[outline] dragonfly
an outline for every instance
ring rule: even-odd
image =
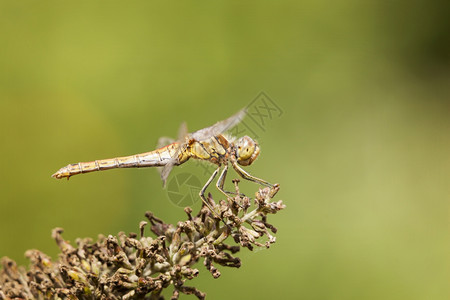
[[[239,176],[255,183],[273,188],[274,185],[262,179],[256,177],[243,170],[241,166],[247,166],[252,164],[260,154],[260,148],[258,143],[248,136],[237,138],[224,133],[241,122],[247,113],[245,108],[234,115],[209,127],[201,129],[192,133],[188,133],[184,122],[180,128],[178,140],[170,143],[155,150],[148,152],[127,156],[70,164],[60,169],[51,176],[57,179],[68,178],[74,175],[120,168],[163,167],[160,175],[164,185],[173,167],[181,165],[191,159],[206,161],[213,164],[217,167],[199,193],[200,198],[212,213],[221,218],[211,206],[205,197],[205,192],[212,182],[220,172],[216,185],[217,189],[227,197],[235,193],[224,190],[224,185],[230,163]],[[168,140],[168,138],[161,138],[160,143]]]

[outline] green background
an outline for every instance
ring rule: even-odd
[[[180,123],[185,120],[192,132],[229,116],[248,104],[263,90],[283,110],[282,115],[271,119],[258,134],[262,151],[259,159],[246,170],[259,177],[282,184],[277,199],[282,199],[288,208],[268,220],[279,229],[276,243],[268,250],[242,251],[239,255],[244,263],[240,269],[219,268],[223,275],[215,281],[200,263],[200,276],[188,283],[208,293],[210,299],[248,298],[277,299],[448,299],[450,274],[449,241],[450,151],[450,56],[448,4],[436,1],[213,1],[170,1],[164,4],[159,1],[85,1],[74,3],[59,1],[0,1],[0,212],[0,256],[9,256],[21,264],[28,264],[23,254],[27,249],[38,248],[55,258],[59,250],[50,236],[51,229],[58,226],[65,228],[64,237],[73,242],[76,237],[95,237],[99,234],[136,231],[147,209],[173,224],[185,218],[183,210],[170,202],[155,169],[126,169],[77,176],[68,181],[58,181],[49,177],[53,172],[69,163],[133,154],[152,150],[160,136],[175,136]],[[207,178],[196,164],[188,163],[174,172],[193,172],[203,183]],[[257,187],[250,183],[241,183],[246,192],[253,193]]]

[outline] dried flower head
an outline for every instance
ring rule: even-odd
[[[64,298],[75,299],[162,299],[161,292],[169,286],[173,286],[172,299],[178,299],[180,293],[196,295],[201,300],[207,295],[194,287],[186,286],[185,282],[199,276],[199,270],[192,267],[202,258],[206,268],[215,279],[221,274],[216,265],[239,268],[241,264],[240,259],[233,256],[242,246],[252,250],[254,246],[268,248],[275,240],[276,228],[267,222],[267,215],[275,213],[285,207],[281,201],[271,202],[280,186],[261,189],[256,193],[253,209],[249,198],[240,193],[238,185],[239,181],[235,180],[236,196],[216,203],[209,194],[208,201],[227,224],[223,224],[220,219],[204,207],[193,217],[191,207],[184,208],[188,219],[175,225],[167,224],[149,212],[145,213],[148,220],[139,224],[140,234],[131,233],[127,235],[121,231],[117,237],[100,235],[96,243],[88,238],[76,240],[77,247],[73,246],[61,236],[63,230],[59,228],[54,229],[52,235],[61,251],[58,261],[52,262],[50,258],[38,250],[28,250],[25,255],[32,261],[28,271],[7,257],[2,257],[1,262],[3,267],[0,271],[0,299],[60,299]],[[145,234],[145,229],[149,222],[154,238]],[[231,236],[237,245],[229,245],[224,242]],[[265,242],[259,242],[263,237],[267,237]]]

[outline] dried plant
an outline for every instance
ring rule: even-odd
[[[215,203],[210,194],[207,201],[218,211],[227,224],[227,226],[204,206],[195,217],[190,207],[185,208],[188,217],[187,221],[180,222],[175,226],[165,223],[150,212],[145,213],[152,231],[156,237],[150,237],[143,233],[148,222],[140,222],[140,234],[131,233],[127,236],[122,231],[117,236],[100,236],[96,242],[88,238],[76,240],[77,248],[62,238],[62,229],[58,228],[54,229],[52,235],[61,250],[59,260],[52,262],[48,256],[37,250],[28,250],[25,255],[32,261],[29,270],[17,266],[15,262],[5,256],[1,260],[3,267],[0,271],[0,299],[60,299],[64,298],[75,299],[163,299],[161,292],[169,286],[173,286],[173,293],[171,299],[178,299],[180,293],[196,295],[201,300],[207,295],[194,287],[186,286],[185,282],[199,275],[199,270],[192,267],[202,258],[208,271],[217,279],[221,273],[214,265],[219,265],[238,268],[241,264],[240,259],[233,256],[242,246],[252,250],[254,246],[268,248],[276,239],[271,233],[276,233],[276,228],[267,222],[267,215],[275,213],[285,207],[281,201],[270,202],[280,188],[277,184],[272,188],[260,189],[256,194],[253,206],[249,198],[240,193],[237,180],[234,181],[237,196]],[[224,243],[231,235],[236,245],[229,245]],[[264,236],[266,241],[258,242]]]

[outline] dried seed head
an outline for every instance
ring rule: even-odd
[[[240,258],[232,256],[240,250],[238,244],[251,250],[255,247],[269,247],[276,239],[269,232],[275,233],[277,229],[267,222],[267,216],[286,207],[281,201],[271,202],[280,187],[260,189],[256,194],[255,202],[256,206],[251,209],[251,200],[239,192],[238,180],[234,180],[237,196],[216,203],[210,194],[208,200],[212,208],[221,213],[227,225],[222,224],[220,220],[205,207],[194,217],[190,207],[184,208],[189,220],[182,222],[178,222],[177,226],[165,223],[150,212],[144,214],[151,225],[150,229],[155,237],[145,236],[144,231],[147,221],[139,222],[139,236],[134,233],[127,234],[120,232],[117,237],[110,235],[106,237],[101,234],[95,242],[90,239],[76,239],[77,248],[62,238],[62,228],[53,229],[52,235],[61,251],[59,260],[52,262],[49,257],[36,249],[25,252],[31,263],[29,270],[17,267],[15,262],[5,257],[1,259],[0,280],[0,299],[24,298],[22,299],[44,298],[92,299],[143,299],[148,296],[152,299],[161,299],[161,291],[170,286],[174,287],[172,299],[177,299],[181,293],[194,295],[200,299],[204,299],[206,295],[194,287],[184,286],[185,282],[199,276],[199,270],[192,267],[202,258],[206,268],[215,279],[222,275],[215,265],[239,268],[241,264]],[[237,245],[224,244],[231,235]],[[262,237],[267,239],[265,243],[259,242]]]

